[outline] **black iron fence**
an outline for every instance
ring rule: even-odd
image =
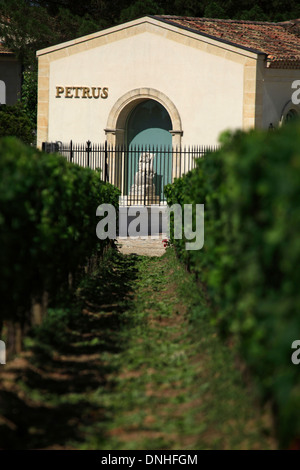
[[[194,168],[196,164],[196,160],[203,157],[207,152],[216,150],[217,146],[203,147],[205,146],[171,147],[147,146],[114,146],[106,144],[94,144],[88,141],[84,144],[75,144],[71,141],[67,144],[60,142],[51,143],[43,142],[43,150],[47,152],[57,152],[73,163],[96,170],[100,170],[101,178],[117,186],[121,191],[120,203],[124,205],[136,205],[165,204],[164,186]]]

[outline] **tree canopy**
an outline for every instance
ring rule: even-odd
[[[14,52],[26,68],[35,66],[35,50],[65,41],[127,21],[146,15],[164,14],[172,15],[269,21],[283,21],[300,17],[300,5],[298,0],[258,0],[249,8],[248,0],[192,0],[113,0],[88,0],[83,2],[79,0],[0,0],[0,36],[3,40],[5,45]]]

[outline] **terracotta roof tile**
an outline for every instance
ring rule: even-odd
[[[250,49],[256,52],[266,54],[269,67],[284,68],[300,68],[300,19],[281,23],[242,21],[244,20],[231,20],[170,16],[154,16],[156,18],[181,27],[230,43],[239,47]]]

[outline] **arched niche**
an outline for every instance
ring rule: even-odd
[[[180,116],[177,109],[172,101],[164,94],[152,88],[141,88],[130,91],[118,99],[112,108],[109,115],[105,131],[108,143],[114,145],[122,145],[126,144],[126,125],[128,118],[136,106],[143,101],[151,99],[156,101],[162,105],[165,108],[169,115],[172,123],[172,129],[169,130],[172,136],[172,146],[176,147],[181,145],[181,138],[183,133]]]

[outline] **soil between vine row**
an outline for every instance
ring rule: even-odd
[[[234,350],[222,343],[211,320],[206,303],[192,276],[184,271],[170,247],[162,257],[124,255],[113,249],[107,256],[97,272],[83,280],[74,297],[64,299],[60,305],[50,308],[44,325],[35,330],[26,341],[27,350],[0,370],[0,449],[68,449],[139,450],[174,449],[178,450],[215,449],[276,449],[277,443],[274,434],[270,410],[260,408],[253,386],[244,383],[241,372],[237,367]]]

